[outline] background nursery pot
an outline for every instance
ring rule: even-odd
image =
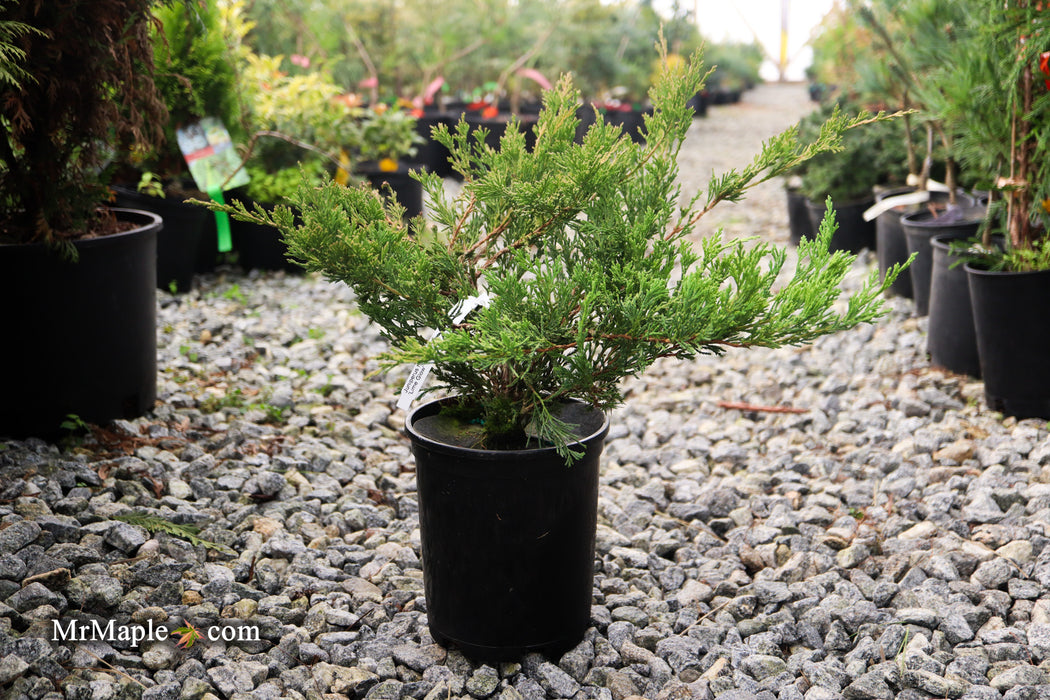
[[[833,204],[836,221],[840,225],[831,240],[830,251],[841,250],[856,254],[865,249],[874,250],[876,244],[875,223],[863,220],[863,212],[873,204],[873,198]],[[806,202],[811,219],[812,230],[816,231],[825,213],[826,203],[810,200]]]
[[[422,557],[429,626],[435,641],[454,644],[472,658],[495,661],[513,659],[535,650],[556,658],[581,640],[590,623],[598,489],[599,459],[609,424],[604,414],[574,403],[574,411],[583,425],[584,456],[569,468],[553,447],[523,450],[479,450],[447,444],[427,435],[419,425],[420,419],[435,415],[444,401],[440,400],[421,405],[405,419],[416,463]]]
[[[18,329],[19,338],[0,344],[0,365],[12,369],[5,378],[4,399],[0,404],[0,434],[15,436],[48,436],[60,433],[60,425],[71,413],[87,423],[103,423],[112,419],[137,417],[152,408],[156,395],[156,265],[157,235],[163,224],[158,216],[145,211],[115,210],[121,220],[132,222],[138,226],[127,232],[75,241],[79,261],[65,260],[42,244],[0,244],[0,296],[20,302],[6,306],[6,326]]]
[[[1050,270],[1019,272],[988,271],[971,264],[966,265],[972,303],[974,323],[987,404],[991,409],[1020,418],[1050,418],[1050,363],[1047,358],[1050,345],[1050,307],[1038,301],[1050,299]]]
[[[984,208],[970,206],[951,209],[938,215],[926,210],[920,211],[902,216],[900,221],[905,234],[909,253],[917,255],[909,269],[917,315],[921,316],[929,314],[932,262],[932,249],[929,242],[933,236],[944,233],[955,235],[962,238],[969,238],[975,236],[985,213]]]
[[[181,293],[192,289],[193,278],[197,265],[198,252],[204,236],[210,234],[214,237],[213,216],[203,209],[175,198],[159,197],[143,194],[129,187],[114,185],[115,203],[118,207],[147,211],[157,215],[165,222],[158,236],[156,256],[156,281],[159,288],[167,290],[172,288]]]
[[[961,257],[951,251],[951,242],[966,239],[967,235],[958,233],[945,233],[933,236],[930,240],[932,251],[931,285],[929,294],[928,347],[931,363],[957,373],[980,377],[980,363],[974,328],[973,312],[967,275]]]

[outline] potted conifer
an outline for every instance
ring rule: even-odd
[[[739,348],[799,344],[880,316],[882,293],[899,269],[880,284],[877,273],[841,308],[839,286],[854,257],[827,249],[835,226],[829,214],[817,239],[802,242],[796,274],[778,293],[771,289],[786,256],[768,244],[706,238],[695,249],[688,241],[699,219],[720,201],[741,199],[747,189],[822,151],[840,147],[844,131],[883,117],[833,115],[813,144],[800,144],[795,128],[768,141],[762,153],[748,166],[715,179],[680,209],[676,158],[694,115],[687,102],[702,88],[700,57],[666,66],[650,93],[654,106],[643,145],[600,119],[576,142],[578,95],[567,77],[546,93],[531,151],[521,130],[511,125],[495,150],[471,138],[468,124],[436,131],[465,180],[459,194],[447,194],[438,175],[417,172],[431,204],[432,220],[403,221],[398,210],[366,188],[301,187],[290,208],[251,211],[227,206],[233,214],[280,227],[296,260],[354,288],[359,308],[382,328],[392,346],[382,359],[387,368],[413,362],[398,405],[410,409],[430,371],[449,394],[410,410],[405,421],[416,463],[427,614],[433,637],[481,659],[507,659],[529,650],[557,653],[577,643],[590,623],[599,456],[608,426],[607,412],[623,401],[619,383],[662,357],[687,358]]]
[[[1045,302],[1050,296],[1050,243],[1046,234],[1050,219],[1050,140],[1046,137],[1050,126],[1050,55],[1044,43],[1030,38],[1045,35],[1048,15],[1042,4],[1012,0],[969,0],[972,38],[967,49],[957,53],[957,62],[944,77],[953,81],[953,112],[961,126],[958,142],[960,158],[994,190],[981,245],[970,247],[967,270],[980,365],[988,406],[1016,417],[1050,418],[1050,365],[1047,361],[1047,349],[1050,345],[1050,307]],[[1002,244],[995,244],[993,234],[1002,234]]]
[[[71,413],[90,423],[139,415],[152,408],[156,394],[155,260],[159,218],[146,212],[108,208],[105,165],[114,148],[158,140],[167,114],[153,83],[152,52],[148,36],[151,0],[86,0],[57,3],[0,2],[0,122],[4,137],[0,138],[0,294],[6,342],[0,343],[0,366],[5,368],[0,415],[0,435],[54,435]]]

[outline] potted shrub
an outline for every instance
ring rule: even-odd
[[[292,255],[307,267],[354,288],[360,309],[381,327],[392,345],[382,360],[387,367],[416,362],[401,392],[400,407],[411,407],[429,370],[449,394],[410,411],[405,421],[416,462],[427,613],[432,636],[481,659],[506,659],[531,650],[555,654],[577,643],[590,623],[599,454],[608,425],[607,412],[623,401],[619,382],[663,357],[687,358],[745,347],[796,344],[878,317],[885,284],[874,274],[846,306],[833,308],[853,256],[827,250],[835,226],[829,214],[817,239],[802,242],[797,271],[785,288],[775,294],[771,287],[786,257],[768,244],[705,238],[696,249],[687,242],[701,216],[722,200],[738,200],[754,184],[779,174],[817,152],[839,147],[843,132],[873,119],[833,115],[815,144],[801,144],[794,129],[770,140],[752,165],[713,179],[709,189],[680,209],[676,158],[693,117],[687,101],[703,87],[699,56],[668,66],[650,92],[654,105],[646,144],[639,144],[600,119],[576,142],[578,96],[567,77],[546,94],[532,151],[518,128],[509,128],[496,151],[470,139],[468,124],[436,131],[465,180],[458,194],[447,194],[438,175],[416,172],[432,204],[433,223],[420,218],[405,222],[372,190],[334,186],[300,188],[291,207],[268,211],[226,207],[234,215],[275,225],[285,234]]]
[[[56,3],[0,3],[0,111],[4,134],[0,141],[0,298],[4,299],[4,324],[12,333],[0,347],[0,365],[6,368],[0,414],[0,435],[54,435],[71,413],[90,423],[137,416],[152,408],[156,394],[155,259],[159,218],[149,213],[108,208],[105,165],[114,148],[158,140],[166,112],[153,83],[152,52],[148,36],[150,0],[84,1]]]
[[[1050,158],[1047,131],[1050,121],[1050,56],[1043,42],[1030,40],[1045,27],[1046,10],[1036,2],[974,0],[970,15],[972,19],[971,42],[957,54],[958,63],[950,74],[954,81],[952,112],[961,126],[957,141],[961,158],[968,168],[986,178],[986,185],[994,189],[983,239],[966,264],[982,375],[988,407],[1016,417],[1050,418],[1050,365],[1047,361],[1047,349],[1050,345],[1050,309],[1044,301],[1050,297],[1050,245],[1047,241],[1048,205],[1050,198]],[[1002,245],[995,245],[993,234],[1002,234]]]

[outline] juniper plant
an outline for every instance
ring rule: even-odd
[[[749,188],[784,172],[817,153],[839,148],[843,132],[893,115],[831,116],[813,143],[801,144],[795,127],[769,140],[749,165],[712,178],[707,189],[682,204],[676,161],[693,116],[686,102],[701,89],[705,77],[698,52],[690,62],[668,63],[650,93],[655,112],[646,119],[647,143],[639,145],[600,119],[576,142],[578,94],[567,77],[546,94],[532,151],[517,125],[509,127],[497,150],[484,145],[484,133],[471,136],[466,124],[436,130],[435,137],[451,150],[454,167],[465,177],[461,192],[451,196],[436,175],[416,172],[430,203],[431,218],[402,223],[401,208],[369,190],[335,186],[301,187],[288,207],[269,212],[234,206],[230,214],[280,228],[296,261],[354,288],[360,309],[379,325],[392,347],[381,359],[386,367],[409,363],[433,363],[435,376],[484,425],[482,446],[493,449],[552,443],[570,461],[575,438],[556,414],[558,404],[575,399],[605,411],[622,403],[621,379],[639,373],[663,356],[687,359],[732,348],[791,346],[877,318],[882,313],[880,296],[900,271],[894,267],[880,285],[877,271],[841,306],[839,285],[855,258],[827,249],[836,224],[829,213],[816,240],[802,242],[795,275],[777,292],[773,287],[787,255],[770,244],[707,237],[695,249],[689,240],[699,219],[720,202],[741,200]],[[456,323],[453,308],[461,300],[486,293],[490,302]]]

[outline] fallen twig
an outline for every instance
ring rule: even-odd
[[[787,406],[767,406],[751,404],[746,402],[718,401],[717,404],[719,407],[731,410],[736,410],[756,412],[783,413],[801,414],[809,411],[811,409],[798,408]]]

